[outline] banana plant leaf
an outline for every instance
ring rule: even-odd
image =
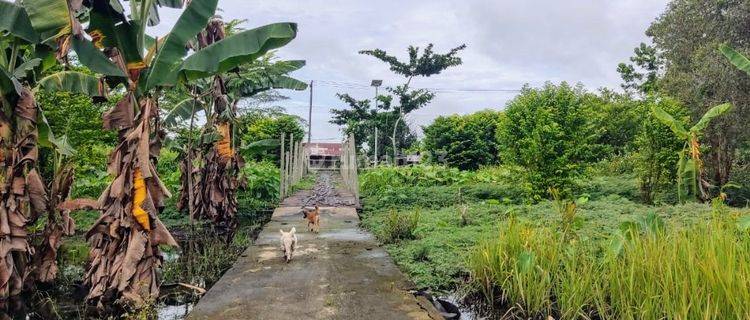
[[[210,18],[214,15],[217,6],[218,0],[206,0],[204,1],[192,1],[181,15],[169,34],[167,35],[163,45],[157,49],[157,53],[151,64],[151,70],[146,82],[145,90],[148,90],[158,85],[172,85],[176,82],[181,60],[187,53],[186,44],[202,30],[205,28]]]
[[[715,106],[705,113],[698,122],[689,131],[698,133],[702,131],[707,127],[711,120],[719,116],[724,114],[732,109],[732,103],[725,103],[720,105]]]
[[[86,39],[77,37],[73,37],[72,46],[78,57],[80,62],[94,72],[109,76],[126,77],[125,73],[110,60],[100,51],[96,48],[92,42]]]
[[[38,81],[37,86],[40,89],[51,92],[69,92],[79,94],[83,94],[90,97],[102,96],[99,79],[94,76],[74,71],[61,71],[45,77]]]
[[[677,165],[677,173],[676,171],[677,179],[677,190],[678,200],[680,203],[684,203],[688,197],[689,193],[688,185],[690,184],[690,177],[685,173],[687,158],[684,150],[680,154],[679,159]]]
[[[307,83],[301,81],[287,76],[278,76],[273,78],[253,79],[239,79],[232,81],[231,86],[236,86],[237,98],[244,98],[251,97],[261,92],[273,89],[284,89],[300,91],[307,89]]]
[[[40,108],[37,117],[37,125],[39,136],[39,144],[42,146],[53,148],[59,153],[63,155],[70,156],[74,155],[76,151],[68,142],[67,136],[63,135],[61,138],[56,138],[52,131],[50,126],[42,110]]]
[[[200,111],[204,109],[200,102],[192,98],[188,98],[183,100],[176,104],[174,108],[167,113],[164,117],[163,121],[164,125],[168,127],[172,127],[176,125],[180,122],[191,117],[194,113],[198,113]]]
[[[654,104],[651,109],[654,116],[661,122],[670,128],[679,138],[683,139],[687,139],[690,134],[685,128],[683,123],[679,120],[675,119],[668,113],[659,107]]]
[[[181,8],[184,4],[184,0],[156,0],[156,2],[159,6],[173,8],[177,9]]]
[[[42,59],[38,58],[33,58],[26,61],[25,61],[20,65],[13,71],[13,76],[17,79],[24,79],[28,73],[28,72],[33,70],[38,66],[39,66],[42,61]]]
[[[244,156],[250,156],[254,155],[261,154],[266,151],[274,149],[279,147],[280,143],[279,139],[266,139],[253,142],[240,148]]]
[[[750,75],[750,61],[746,57],[729,46],[725,44],[723,44],[718,48],[726,58],[735,66],[739,69]]]
[[[114,8],[105,1],[95,3],[90,13],[89,24],[86,31],[94,38],[95,44],[101,47],[110,47],[117,48],[122,55],[126,63],[130,65],[142,63],[143,58],[136,45],[137,41],[135,26]]]
[[[29,16],[31,24],[36,32],[45,40],[55,36],[67,29],[70,33],[71,19],[67,0],[24,0],[23,4]]]
[[[18,80],[8,73],[4,68],[0,68],[0,95],[5,96],[11,94],[18,94],[22,91],[22,87]]]
[[[271,50],[284,46],[296,37],[297,27],[296,23],[278,23],[244,31],[228,37],[194,53],[185,60],[181,69],[181,74],[185,79],[190,80],[206,77],[231,70],[243,64],[251,62]]]
[[[0,0],[0,31],[6,31],[10,34],[31,43],[36,43],[39,41],[39,37],[32,26],[31,22],[24,8],[13,3],[2,0]]]

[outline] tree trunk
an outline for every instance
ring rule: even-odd
[[[46,195],[44,184],[36,170],[38,133],[36,123],[38,109],[31,90],[24,87],[17,102],[9,108],[3,108],[0,114],[0,164],[3,168],[0,185],[0,253],[0,300],[20,294],[27,275],[27,265],[33,252],[27,238],[27,226],[34,223],[38,216],[46,211]],[[5,110],[10,110],[10,115],[5,114]]]
[[[103,115],[106,129],[120,129],[119,143],[110,156],[108,171],[115,178],[98,200],[103,213],[86,235],[91,247],[89,257],[90,261],[82,283],[90,289],[86,299],[89,303],[95,303],[100,310],[114,311],[125,305],[139,308],[158,297],[159,292],[158,269],[164,259],[158,245],[179,246],[157,216],[164,206],[164,198],[171,196],[158,177],[152,158],[158,154],[158,138],[151,142],[151,120],[156,114],[154,101],[148,97],[139,104],[134,92],[129,92],[115,107]],[[141,110],[136,118],[132,118],[132,109]]]

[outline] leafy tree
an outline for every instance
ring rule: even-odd
[[[245,147],[253,146],[255,142],[262,141],[269,141],[268,147],[261,150],[249,152],[243,154],[246,160],[264,161],[263,160],[279,161],[279,146],[278,139],[283,133],[288,144],[289,134],[292,134],[294,141],[300,141],[304,138],[305,131],[299,118],[295,116],[286,114],[274,115],[267,115],[255,113],[248,113],[238,118],[238,133],[241,145]]]
[[[635,137],[641,129],[641,123],[649,110],[642,109],[640,101],[633,99],[629,94],[622,94],[606,89],[602,89],[598,97],[591,97],[590,102],[584,112],[589,116],[597,137],[596,144],[601,148],[600,155],[619,156],[624,155],[634,150],[633,142]]]
[[[664,62],[655,47],[642,43],[634,49],[634,55],[629,60],[634,64],[619,63],[617,70],[624,82],[621,87],[631,93],[635,92],[644,95],[658,91],[658,82],[663,72]]]
[[[391,109],[392,96],[384,95],[379,95],[377,107],[373,106],[370,100],[357,100],[347,94],[337,94],[340,100],[346,103],[349,107],[345,109],[334,109],[330,111],[334,114],[331,123],[343,126],[345,135],[353,134],[360,153],[366,150],[361,150],[363,145],[367,145],[367,153],[370,157],[374,157],[375,145],[375,127],[378,131],[377,147],[379,158],[389,154],[393,154],[393,144],[389,142],[387,137],[399,117],[399,115]],[[397,141],[396,145],[406,147],[410,146],[416,141],[416,137],[405,121],[401,121],[397,123],[397,131],[401,133],[395,137]]]
[[[644,116],[640,117],[641,124],[638,132],[633,141],[634,147],[635,171],[638,177],[639,188],[642,202],[653,205],[657,194],[675,184],[677,178],[676,169],[680,152],[685,142],[673,134],[668,126],[656,119],[650,111],[652,107],[657,107],[669,113],[681,121],[689,121],[689,112],[684,106],[673,99],[666,97],[651,96],[644,100],[638,101],[635,110]]]
[[[586,111],[594,101],[595,97],[591,94],[584,92],[581,86],[572,87],[564,82],[558,86],[548,83],[541,88],[536,89],[525,86],[520,94],[508,103],[497,130],[501,162],[524,167],[524,178],[527,190],[533,198],[540,198],[552,187],[562,190],[569,189],[572,179],[581,173],[585,166],[599,157],[599,147],[596,143],[596,136]]]
[[[703,0],[674,0],[669,3],[665,12],[655,20],[646,32],[651,37],[658,54],[665,64],[663,79],[659,81],[659,88],[663,93],[673,97],[687,106],[691,112],[691,117],[695,122],[712,107],[730,101],[735,107],[736,111],[714,121],[703,133],[710,151],[705,155],[706,167],[709,173],[706,177],[715,185],[724,185],[730,180],[736,148],[749,138],[746,124],[750,122],[750,89],[750,78],[732,65],[727,60],[716,48],[725,43],[744,53],[750,52],[750,31],[747,27],[750,16],[750,12],[747,1],[739,0],[708,1]]]
[[[444,161],[450,166],[465,170],[473,170],[485,165],[493,165],[498,163],[498,144],[496,140],[497,128],[502,113],[490,110],[486,110],[467,115],[462,115],[441,116],[435,119],[433,123],[423,128],[424,136],[424,149],[434,155],[444,155]]]
[[[461,65],[462,61],[458,55],[459,51],[465,49],[466,45],[461,45],[444,54],[434,53],[432,44],[430,44],[420,52],[420,47],[410,46],[407,50],[409,57],[408,61],[402,61],[381,49],[367,50],[361,50],[360,54],[370,55],[387,64],[392,72],[404,77],[406,83],[393,87],[385,88],[394,98],[388,98],[388,101],[395,100],[397,104],[393,106],[391,111],[395,116],[395,120],[391,122],[391,126],[388,130],[391,134],[392,151],[395,159],[398,155],[399,147],[408,147],[408,145],[399,145],[398,132],[402,131],[400,135],[405,136],[409,135],[408,126],[401,126],[406,116],[411,112],[427,105],[435,97],[434,93],[426,89],[412,89],[410,85],[413,78],[418,77],[428,77],[439,74],[450,67]],[[334,119],[331,123],[341,123],[341,119]],[[347,121],[348,126],[354,122]],[[351,103],[342,97],[345,102]]]

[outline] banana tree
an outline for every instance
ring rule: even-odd
[[[239,101],[263,91],[278,88],[305,90],[307,84],[285,75],[304,66],[304,61],[286,61],[270,62],[270,54],[264,54],[260,60],[251,60],[237,66],[233,73],[216,73],[210,80],[202,79],[185,83],[186,89],[192,96],[185,99],[174,106],[165,118],[166,125],[174,125],[186,118],[190,118],[190,132],[195,120],[195,112],[203,111],[206,121],[199,138],[198,150],[194,150],[192,138],[188,143],[185,155],[197,155],[184,157],[180,167],[182,174],[182,190],[178,203],[178,210],[188,209],[191,219],[209,220],[217,228],[217,232],[230,240],[236,225],[236,213],[237,209],[236,194],[239,171],[243,161],[240,155],[236,153],[232,137],[233,127]],[[214,18],[197,38],[197,47],[208,50],[212,44],[222,41],[227,33],[223,21]],[[259,56],[270,49],[266,48],[258,51]]]
[[[102,214],[85,236],[91,245],[89,265],[84,276],[84,284],[90,288],[86,300],[102,309],[124,306],[140,307],[159,294],[157,271],[163,260],[159,245],[176,246],[177,244],[158,217],[165,200],[170,194],[158,177],[155,166],[164,136],[159,118],[158,98],[163,87],[172,86],[179,81],[189,81],[232,70],[237,65],[254,59],[267,50],[283,45],[295,36],[296,24],[277,24],[236,34],[196,52],[186,59],[188,41],[196,36],[205,26],[216,10],[217,0],[194,0],[189,3],[168,34],[164,38],[152,39],[145,34],[146,26],[158,23],[158,6],[180,7],[181,1],[157,0],[131,0],[128,16],[120,1],[26,0],[30,10],[30,20],[45,21],[46,33],[57,45],[56,56],[63,61],[70,50],[75,51],[78,62],[105,78],[109,85],[124,85],[123,99],[103,115],[104,128],[119,131],[119,142],[110,156],[108,173],[115,178],[98,199]],[[78,17],[87,19],[85,31]]]
[[[701,158],[701,147],[699,138],[712,119],[722,115],[731,110],[732,106],[729,102],[714,107],[707,111],[695,125],[688,129],[683,121],[674,118],[668,113],[656,105],[652,106],[652,113],[658,120],[670,128],[678,138],[685,140],[685,145],[683,149],[679,154],[679,159],[677,167],[677,184],[678,198],[680,202],[684,202],[691,195],[695,197],[702,202],[707,200],[711,197],[706,190],[711,186],[705,178],[703,162]]]
[[[45,212],[49,213],[49,205],[44,183],[36,168],[38,153],[38,144],[46,145],[67,154],[72,150],[64,137],[56,139],[49,129],[41,109],[33,97],[38,90],[74,92],[88,94],[92,96],[102,96],[104,92],[102,84],[97,78],[82,73],[71,71],[57,72],[42,78],[56,62],[54,49],[59,44],[45,37],[49,31],[38,15],[34,19],[31,13],[41,8],[30,9],[31,2],[23,2],[24,6],[0,0],[0,166],[3,173],[0,177],[0,264],[0,300],[19,293],[28,276],[41,270],[32,256],[33,251],[29,245],[26,228]],[[30,261],[35,267],[28,268]]]
[[[70,49],[76,52],[77,61],[99,75],[111,86],[124,85],[124,98],[103,116],[105,128],[119,131],[119,143],[110,156],[108,171],[115,178],[100,197],[96,206],[102,210],[102,215],[86,235],[91,245],[90,260],[83,282],[91,289],[86,299],[103,309],[114,307],[115,302],[138,307],[158,294],[157,270],[163,260],[158,245],[174,246],[178,245],[157,216],[169,192],[159,180],[154,164],[160,148],[159,119],[155,96],[161,86],[168,85],[172,78],[177,78],[179,64],[186,53],[185,42],[201,29],[216,9],[216,0],[192,1],[169,35],[157,41],[145,36],[145,26],[158,23],[157,6],[181,6],[181,1],[132,1],[129,20],[120,1],[25,0],[24,4],[28,10],[31,23],[36,26],[44,41],[54,44],[56,58],[65,63]],[[50,79],[49,86],[66,85]],[[85,31],[79,17],[87,18]]]

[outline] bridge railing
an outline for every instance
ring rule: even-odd
[[[358,167],[355,140],[353,135],[349,135],[342,143],[340,165],[340,171],[345,188],[353,194],[355,198],[359,201]]]
[[[287,140],[283,132],[280,136],[281,151],[280,152],[281,157],[280,166],[280,200],[282,200],[291,193],[292,186],[301,180],[309,171],[309,164],[307,151],[303,147],[301,141],[295,141],[292,134],[290,133]]]

